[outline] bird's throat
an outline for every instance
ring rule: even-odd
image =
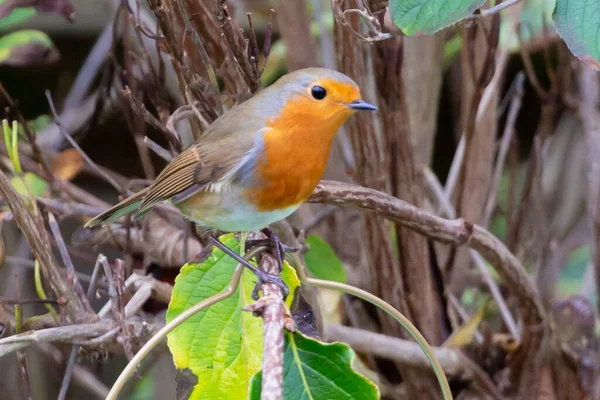
[[[287,118],[285,124],[280,119],[270,122],[271,129],[265,132],[264,143],[264,156],[258,161],[255,172],[255,178],[259,185],[255,188],[247,191],[248,200],[260,211],[269,211],[289,207],[306,201],[322,177],[328,161],[332,141],[335,134],[347,117],[341,116],[345,118],[334,118],[318,123],[308,123],[306,119]]]

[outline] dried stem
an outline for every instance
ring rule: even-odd
[[[511,102],[500,146],[497,157],[489,192],[481,221],[482,226],[487,226],[494,210],[494,206],[496,203],[496,195],[501,178],[504,166],[513,135],[514,137],[516,120],[520,110],[524,91],[523,87],[524,81],[524,75],[520,72],[515,79],[515,90]]]
[[[102,177],[116,189],[122,193],[126,194],[122,186],[117,182],[108,174],[94,162],[89,157],[81,148],[77,142],[73,139],[63,126],[60,120],[52,100],[51,94],[49,90],[46,90],[45,94],[49,104],[51,111],[53,115],[54,121],[61,133],[67,140],[80,154],[85,161]]]
[[[22,199],[15,191],[6,175],[0,171],[0,195],[9,207],[18,226],[30,245],[34,256],[40,263],[42,275],[57,297],[63,297],[67,302],[65,306],[69,322],[86,322],[96,319],[93,311],[87,302],[79,296],[63,274],[54,257],[48,235],[40,216],[33,216],[26,207]]]

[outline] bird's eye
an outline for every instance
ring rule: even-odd
[[[325,89],[323,87],[319,86],[313,86],[311,90],[312,97],[318,100],[322,100],[326,97],[327,93]]]

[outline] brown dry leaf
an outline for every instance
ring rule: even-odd
[[[80,154],[77,150],[73,149],[67,149],[59,154],[55,160],[52,169],[52,173],[58,178],[62,180],[70,180],[77,176],[81,170],[83,166],[83,160]]]
[[[462,347],[472,343],[476,332],[479,326],[485,315],[489,301],[487,301],[481,309],[479,309],[477,313],[459,329],[456,331],[444,342],[443,347]]]

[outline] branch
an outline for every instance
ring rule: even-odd
[[[39,261],[43,277],[57,297],[63,297],[66,301],[65,307],[69,322],[73,323],[80,322],[87,322],[95,318],[93,311],[84,299],[80,298],[72,287],[59,267],[53,253],[49,237],[42,220],[39,216],[33,216],[26,207],[22,199],[15,191],[5,174],[0,170],[0,195],[9,207],[16,223],[26,238],[32,250],[34,257]]]
[[[382,358],[394,361],[406,367],[431,370],[431,364],[419,346],[414,342],[356,328],[339,325],[326,325],[324,331],[324,339],[330,341],[338,341],[346,343],[358,352],[372,354]],[[495,399],[503,399],[491,380],[481,368],[458,350],[442,347],[433,347],[434,354],[438,359],[446,376],[467,380],[476,381],[479,387],[483,388]]]
[[[497,14],[502,11],[522,1],[520,0],[507,0],[487,9],[479,10],[475,12],[469,17],[466,19],[476,19],[484,17],[488,17]]]
[[[182,150],[181,141],[176,131],[169,129],[153,115],[149,112],[141,102],[134,97],[130,89],[126,86],[122,91],[124,97],[130,106],[134,113],[143,118],[144,121],[156,129],[164,133],[171,145],[178,153]]]
[[[488,231],[461,218],[450,220],[438,217],[401,200],[395,198],[385,193],[363,187],[331,181],[321,181],[308,202],[315,203],[333,204],[339,206],[369,210],[383,217],[393,221],[433,239],[458,246],[465,244],[479,252],[495,266],[498,273],[511,289],[517,298],[525,320],[529,325],[536,325],[543,321],[544,313],[538,294],[526,271],[517,258],[507,249],[503,243]]]
[[[262,383],[261,400],[281,400],[283,397],[283,370],[284,336],[285,307],[281,290],[278,286],[270,283],[264,283],[261,287],[263,295],[256,303],[244,308],[245,311],[251,311],[256,314],[261,314],[263,319],[263,347],[262,370]],[[277,260],[270,254],[266,253],[262,256],[260,267],[269,274],[276,275],[280,273]]]
[[[112,320],[101,320],[94,323],[73,325],[29,331],[24,333],[8,337],[0,340],[0,358],[17,350],[25,348],[31,345],[46,342],[58,342],[74,344],[80,344],[81,340],[92,339],[102,336],[117,326],[117,322]],[[136,322],[129,322],[136,325],[136,330],[147,329],[149,325],[145,322]]]

